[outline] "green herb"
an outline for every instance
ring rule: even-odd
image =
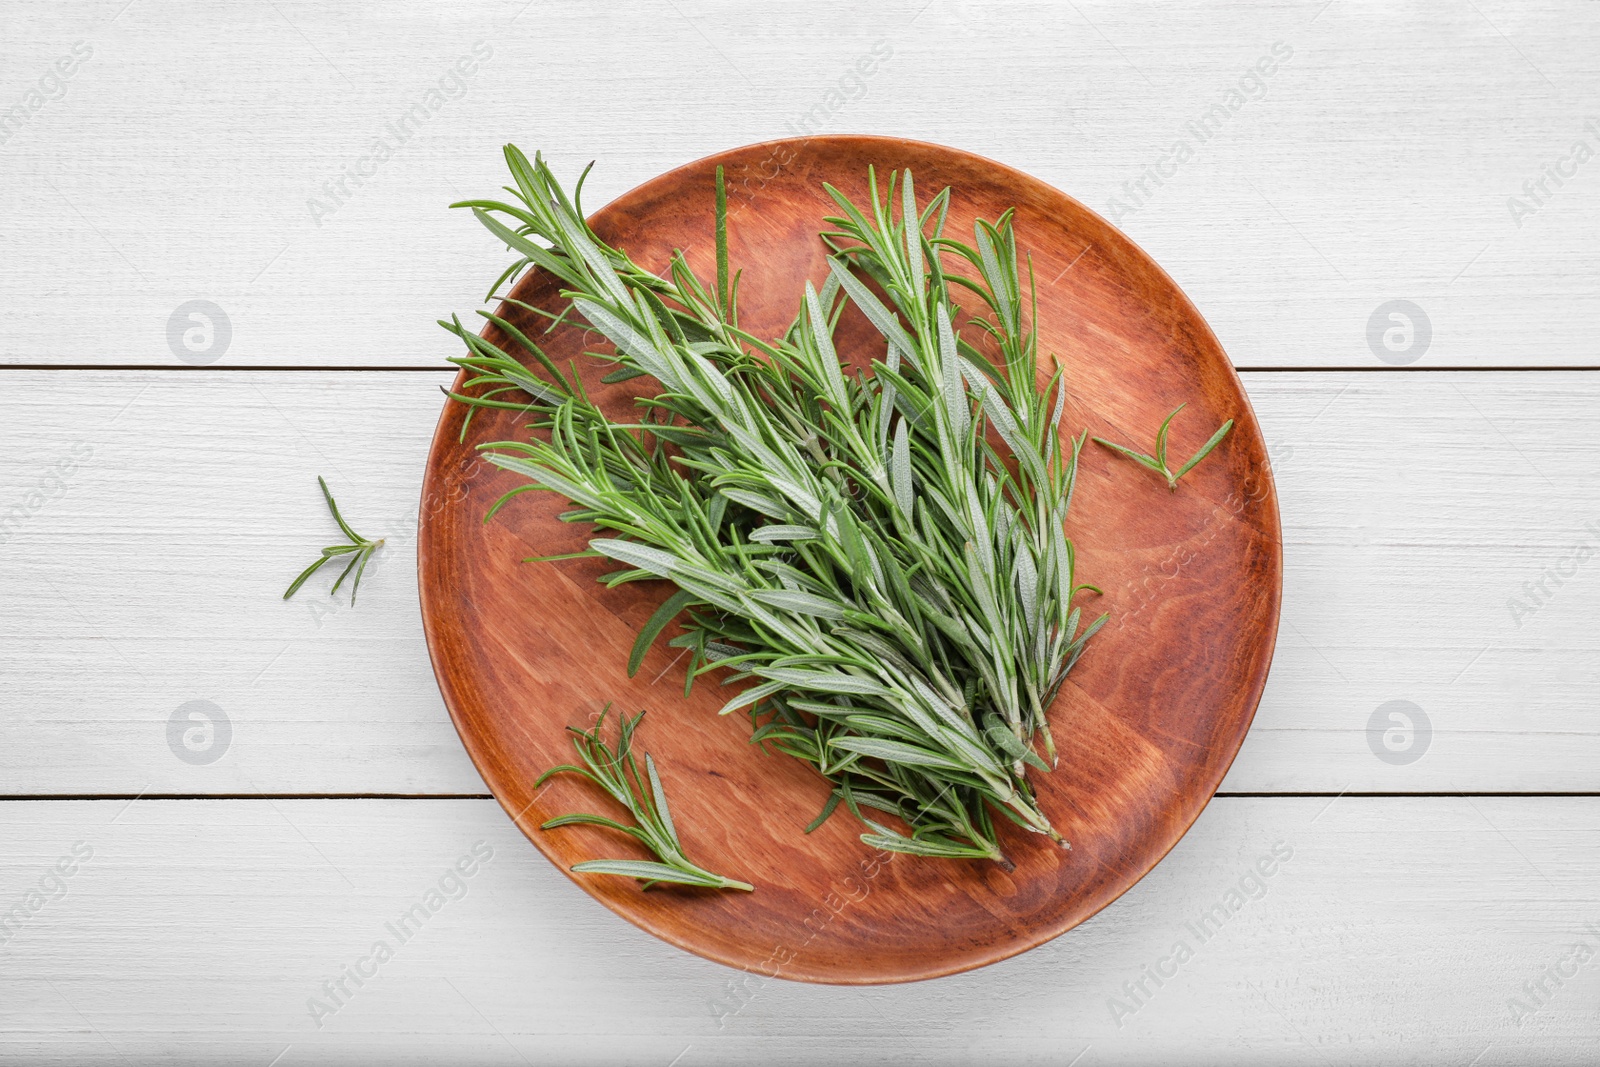
[[[356,533],[344,520],[323,478],[319,475],[317,480],[332,516],[350,543],[322,548],[321,556],[303,571],[286,590],[283,599],[291,598],[313,574],[332,559],[346,555],[353,556],[329,592],[336,593],[343,581],[354,572],[350,603],[354,604],[361,577],[371,556],[385,543],[385,539],[369,540]]]
[[[643,843],[660,862],[616,859],[579,862],[571,868],[574,872],[616,875],[640,879],[646,889],[663,882],[722,889],[753,890],[751,884],[719,876],[692,863],[684,855],[654,761],[645,753],[645,776],[641,775],[632,753],[633,737],[644,711],[630,720],[625,714],[620,716],[618,748],[613,752],[601,736],[609,704],[591,732],[568,727],[584,766],[562,765],[547,770],[536,782],[536,788],[556,773],[575,773],[597,784],[631,813],[637,824],[629,827],[601,815],[578,813],[561,816],[542,823],[542,831],[572,825],[595,825],[617,830]]]
[[[735,311],[737,296],[737,276],[733,280],[730,288],[727,230],[727,199],[723,168],[720,164],[715,171],[715,245],[717,269],[717,298],[719,311],[733,323],[737,322]]]
[[[1187,404],[1180,404],[1163,422],[1158,432],[1156,443],[1156,454],[1151,456],[1098,437],[1092,438],[1095,442],[1129,458],[1164,477],[1171,492],[1176,490],[1178,480],[1208,455],[1222,440],[1232,428],[1233,420],[1229,418],[1175,473],[1169,469],[1167,463],[1167,447],[1169,426],[1173,419]]]
[[[591,539],[588,554],[621,562],[606,583],[669,578],[680,590],[647,625],[629,663],[636,671],[650,642],[680,612],[683,632],[669,643],[692,651],[687,678],[728,670],[722,684],[750,683],[722,711],[749,709],[756,741],[809,762],[835,786],[824,816],[842,803],[870,829],[862,840],[898,852],[1004,862],[991,819],[994,812],[1066,846],[1036,802],[1027,774],[1056,762],[1045,710],[1105,615],[1084,627],[1074,597],[1096,588],[1075,582],[1073,549],[1063,530],[1083,437],[1063,451],[1059,435],[1066,388],[1053,365],[1041,390],[1032,294],[1024,299],[1011,213],[975,226],[973,246],[942,236],[949,190],[918,207],[910,172],[890,176],[885,196],[869,170],[870,202],[864,210],[828,187],[843,215],[829,219],[830,276],[820,292],[807,284],[797,317],[779,339],[759,339],[737,326],[736,284],[724,286],[725,196],[718,196],[719,295],[711,295],[677,253],[659,277],[598,240],[544,163],[507,146],[516,202],[472,201],[463,204],[519,257],[491,291],[534,266],[558,277],[571,304],[557,315],[513,300],[508,305],[561,324],[574,310],[612,343],[613,381],[649,374],[662,392],[640,399],[637,421],[613,422],[518,327],[483,311],[548,377],[454,321],[441,323],[465,343],[469,390],[448,394],[469,405],[528,410],[537,437],[484,445],[491,463],[529,478],[491,509],[528,490],[554,490],[577,505],[565,517],[617,535]],[[870,373],[846,371],[833,345],[833,329],[848,302],[860,309],[885,340]],[[955,289],[977,295],[981,315],[969,315],[953,301]],[[864,808],[904,821],[909,835],[866,817]],[[945,255],[965,262],[977,277],[945,273]]]

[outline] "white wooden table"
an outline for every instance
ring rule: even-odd
[[[504,0],[398,5],[5,0],[0,23],[0,923],[0,1061],[43,1064],[830,1063],[1594,1064],[1600,1057],[1600,373],[1600,6],[1572,3],[1110,5],[909,0],[885,4]],[[1165,863],[1102,915],[1045,947],[977,973],[904,987],[847,989],[764,982],[649,939],[590,900],[530,847],[487,795],[441,706],[421,639],[412,548],[420,475],[451,347],[432,320],[471,308],[504,255],[448,202],[499,186],[503,141],[543,150],[566,175],[594,157],[590,204],[709,151],[805,130],[889,133],[949,143],[1031,171],[1118,220],[1192,295],[1240,369],[1274,451],[1287,561],[1281,642],[1257,722],[1219,796]],[[355,609],[310,592],[283,603],[283,586],[331,535],[313,479],[322,473],[359,529],[391,538]],[[381,966],[368,956],[390,922],[477,848],[474,876]],[[1241,888],[1242,905],[1203,943],[1187,925]],[[1193,955],[1159,985],[1146,976],[1183,940]],[[215,729],[172,740],[198,707]],[[1275,875],[1248,877],[1276,847]],[[870,77],[849,72],[877,49]]]

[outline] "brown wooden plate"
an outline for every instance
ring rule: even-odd
[[[884,855],[859,842],[860,827],[843,809],[811,836],[802,832],[828,795],[825,783],[800,761],[750,746],[747,718],[715,714],[728,693],[704,679],[684,698],[684,664],[662,640],[632,680],[624,669],[634,634],[671,588],[661,581],[606,590],[593,579],[615,566],[605,559],[522,564],[522,557],[581,550],[589,530],[556,519],[567,503],[550,493],[524,493],[486,525],[487,507],[522,480],[477,459],[474,444],[520,437],[525,416],[481,410],[461,443],[463,407],[447,402],[428,459],[417,553],[424,624],[437,681],[466,748],[497,799],[540,850],[563,870],[584,859],[640,855],[621,834],[583,826],[541,833],[540,822],[568,811],[609,809],[590,786],[569,776],[534,791],[540,772],[573,756],[565,725],[589,725],[606,701],[624,710],[650,709],[638,737],[658,761],[688,855],[709,868],[756,884],[755,893],[640,888],[631,879],[573,876],[599,902],[659,938],[729,966],[805,981],[854,984],[898,982],[951,974],[1007,958],[1068,931],[1126,891],[1174,846],[1214,793],[1244,739],[1267,678],[1281,601],[1281,539],[1276,500],[1261,434],[1238,378],[1211,330],[1174,282],[1123,234],[1074,199],[1032,177],[964,151],[898,139],[840,136],[786,140],[741,148],[676,169],[631,191],[592,216],[596,233],[654,270],[679,246],[702,277],[714,277],[713,173],[721,163],[729,179],[731,260],[743,269],[742,324],[760,335],[780,332],[796,314],[801,279],[826,277],[821,217],[834,212],[824,180],[862,203],[868,166],[913,169],[921,199],[952,186],[948,233],[970,242],[973,220],[1016,207],[1018,246],[1032,256],[1038,287],[1041,348],[1063,362],[1071,392],[1064,426],[1148,449],[1164,416],[1183,402],[1170,451],[1185,458],[1225,419],[1235,419],[1233,433],[1171,493],[1157,476],[1091,443],[1085,448],[1070,525],[1082,580],[1100,585],[1112,620],[1090,644],[1049,714],[1062,758],[1055,773],[1037,776],[1040,804],[1074,848],[1065,852],[1002,821],[1003,846],[1017,866]],[[640,381],[603,386],[604,363],[582,355],[585,330],[565,327],[547,337],[553,358],[576,359],[593,394],[617,416],[628,412]],[[537,306],[556,307],[554,280],[540,272],[523,277],[514,295]],[[876,335],[852,310],[841,324],[840,351],[869,348]]]

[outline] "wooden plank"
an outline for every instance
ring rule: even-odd
[[[73,373],[13,371],[3,396],[17,450],[2,476],[6,505],[23,512],[0,556],[7,612],[5,671],[32,724],[8,721],[5,744],[58,754],[11,783],[11,792],[485,792],[439,700],[422,637],[415,592],[414,542],[421,472],[446,375]],[[354,529],[390,539],[365,575],[356,604],[326,595],[335,573],[318,575],[291,601],[280,600],[285,587],[322,547],[342,541],[316,486],[323,474]],[[207,701],[231,722],[231,738],[214,738],[213,763],[188,763],[175,757],[168,740],[169,720],[195,699]],[[66,488],[50,496],[52,472],[77,459],[81,464],[60,474]]]
[[[1398,358],[1435,366],[1594,365],[1600,265],[1593,167],[1578,157],[1600,146],[1600,124],[1579,105],[1600,83],[1592,49],[1600,8],[1554,2],[1469,4],[1399,13],[1366,5],[1234,2],[1148,13],[1097,3],[910,4],[891,14],[835,2],[751,15],[728,0],[701,0],[666,10],[634,0],[598,7],[483,0],[423,9],[106,2],[88,7],[10,3],[0,58],[7,77],[0,109],[21,108],[1,129],[4,256],[0,256],[0,361],[31,364],[434,365],[447,346],[432,319],[471,306],[505,261],[491,238],[445,204],[499,187],[503,141],[546,150],[568,176],[596,158],[587,201],[595,206],[665,169],[730,146],[811,131],[878,133],[946,142],[1031,171],[1117,221],[1187,288],[1239,366],[1385,367],[1371,341],[1393,325],[1385,305],[1403,299],[1422,309]],[[189,301],[207,300],[227,317],[229,341],[220,345],[221,318],[190,320]],[[759,177],[740,190],[759,211]]]
[[[1502,1065],[1593,1063],[1600,978],[1600,798],[1367,798],[1216,799],[1188,836],[1146,880],[1085,925],[1014,960],[945,980],[869,989],[809,986],[713,965],[652,939],[599,907],[535,852],[492,802],[476,800],[12,802],[0,805],[0,900],[7,909],[37,889],[36,912],[13,922],[0,978],[0,1059],[41,1065],[112,1061],[226,1064],[530,1063],[966,1062],[1117,1064],[1191,1061],[1268,1065],[1379,1062]],[[367,977],[334,995],[321,989],[359,964]],[[769,931],[776,950],[808,936],[800,927]],[[49,874],[64,856],[75,871],[57,883]],[[460,859],[471,877],[447,878]]]
[[[0,781],[8,794],[483,792],[439,700],[422,641],[415,600],[414,523],[423,459],[446,377],[423,374],[64,372],[8,370],[0,380],[0,426],[8,459],[0,478],[0,560],[0,671],[7,680],[8,713],[0,722]],[[1576,547],[1600,545],[1592,423],[1600,381],[1594,373],[1367,375],[1320,372],[1245,376],[1275,458],[1287,546],[1283,628],[1267,693],[1225,791],[1595,791],[1600,739],[1591,708],[1600,655],[1600,610],[1592,591],[1600,566]],[[339,540],[315,487],[323,473],[357,530],[391,537],[354,606],[327,598],[325,577],[285,604],[280,592],[321,546]],[[213,763],[184,763],[167,744],[170,719],[194,699],[222,708],[233,730],[227,751]],[[1391,700],[1420,707],[1431,729],[1388,763],[1374,753],[1367,726]],[[1183,557],[1200,543],[1173,546],[1128,601],[1153,612],[1183,584]],[[1394,725],[1387,710],[1379,718],[1378,741]]]

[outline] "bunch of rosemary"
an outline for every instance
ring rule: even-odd
[[[596,239],[579,208],[582,180],[570,199],[544,163],[507,146],[514,200],[461,203],[518,256],[488,294],[535,266],[556,276],[569,303],[558,316],[515,300],[509,302],[556,325],[577,314],[612,343],[610,381],[649,374],[662,390],[639,400],[637,421],[615,422],[526,333],[498,314],[484,312],[542,373],[453,320],[441,323],[466,343],[464,404],[530,411],[533,438],[482,445],[492,463],[530,479],[495,505],[531,488],[558,492],[577,506],[565,517],[597,526],[587,552],[622,563],[604,582],[669,579],[679,588],[643,629],[630,669],[675,616],[685,631],[671,642],[693,651],[688,677],[725,670],[724,684],[748,683],[721,710],[750,709],[756,739],[811,763],[835,788],[813,829],[842,802],[870,828],[862,840],[884,849],[937,857],[1005,859],[996,840],[994,812],[1067,846],[1036,802],[1027,772],[1051,769],[1057,756],[1044,711],[1104,617],[1082,626],[1072,545],[1063,532],[1082,438],[1063,451],[1059,435],[1065,392],[1059,367],[1042,387],[1032,308],[1025,307],[1011,214],[976,225],[971,246],[943,235],[949,189],[919,207],[910,172],[892,175],[881,198],[875,173],[864,210],[828,186],[842,214],[826,220],[831,273],[820,292],[807,282],[797,317],[781,338],[763,339],[739,328],[736,276],[727,267],[726,208],[718,173],[716,291],[699,281],[679,252],[658,276]],[[834,328],[850,302],[882,333],[884,347],[867,372],[849,372],[833,347]],[[982,315],[966,315],[953,299],[958,289],[976,295]],[[900,819],[910,833],[888,827],[868,812]],[[972,275],[945,272],[946,257]]]

